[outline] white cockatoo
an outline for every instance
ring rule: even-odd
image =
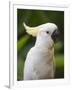
[[[31,27],[27,26],[24,22],[23,24],[25,28],[26,30],[26,31],[28,34],[33,36],[36,37],[36,41],[35,44],[29,51],[26,58],[24,68],[24,80],[31,80],[46,79],[50,79],[54,78],[55,67],[54,56],[54,43],[58,35],[58,29],[57,25],[56,25],[53,23],[46,23],[35,27]]]

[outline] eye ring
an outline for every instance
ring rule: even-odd
[[[46,31],[47,34],[49,34],[49,31]]]

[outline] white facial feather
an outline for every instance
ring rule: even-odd
[[[39,25],[38,28],[43,31],[48,31],[53,32],[56,28],[57,30],[57,25],[53,23],[44,23],[46,24]]]

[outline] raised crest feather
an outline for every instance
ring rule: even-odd
[[[38,31],[37,27],[30,27],[28,26],[24,23],[23,22],[24,27],[26,30],[26,31],[28,34],[33,36],[36,37],[39,30]]]

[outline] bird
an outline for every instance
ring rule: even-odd
[[[26,30],[27,34],[32,35],[34,37],[36,37],[36,41],[34,46],[31,48],[27,54],[26,59],[24,65],[24,72],[23,76],[24,80],[33,80],[48,79],[54,79],[55,75],[55,70],[56,66],[55,64],[54,49],[54,45],[59,35],[59,33],[58,26],[54,23],[49,23],[49,22],[39,25],[35,27],[31,27],[25,24],[25,23],[24,21],[23,25]]]

